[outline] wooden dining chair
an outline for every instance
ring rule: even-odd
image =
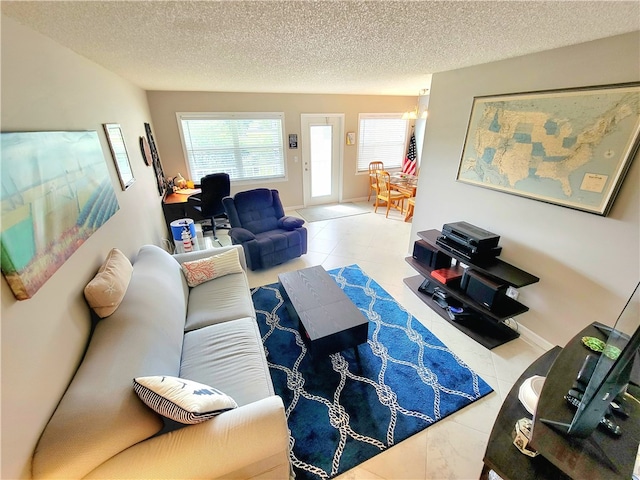
[[[383,170],[384,170],[384,163],[381,161],[373,161],[369,163],[369,188],[368,201],[370,201],[371,193],[377,194],[377,172]]]
[[[404,205],[405,195],[402,193],[391,188],[391,181],[389,172],[383,170],[377,172],[376,191],[377,189],[374,213],[377,213],[377,209],[379,205],[379,201],[382,200],[386,203],[386,217],[387,219],[391,207],[402,212],[404,211]]]
[[[408,203],[405,215],[404,221],[407,222],[413,217],[415,204],[415,197],[410,197],[407,201]]]

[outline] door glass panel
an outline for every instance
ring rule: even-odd
[[[332,191],[332,125],[312,125],[310,128],[310,153],[311,175],[311,197],[316,197],[330,195]]]

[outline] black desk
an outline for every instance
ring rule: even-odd
[[[176,220],[184,218],[190,218],[196,221],[204,220],[200,213],[189,205],[188,200],[189,196],[193,195],[200,192],[199,188],[195,192],[187,194],[173,193],[166,193],[162,201],[162,207],[170,239],[172,236],[170,223]]]

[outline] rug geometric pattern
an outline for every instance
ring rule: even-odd
[[[491,392],[491,387],[355,264],[328,272],[369,321],[368,342],[358,347],[360,362],[351,349],[322,358],[312,358],[298,331],[297,321],[290,319],[277,283],[252,289],[252,294],[267,359],[275,390],[284,401],[290,434],[291,460],[297,479],[325,479],[335,477]]]

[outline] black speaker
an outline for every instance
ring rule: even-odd
[[[419,240],[414,243],[413,253],[412,257],[418,261],[418,262],[435,270],[436,269],[451,267],[451,257],[440,251],[433,248],[423,240]]]
[[[491,310],[497,308],[506,297],[507,285],[495,281],[467,267],[462,277],[460,286],[471,299]]]

